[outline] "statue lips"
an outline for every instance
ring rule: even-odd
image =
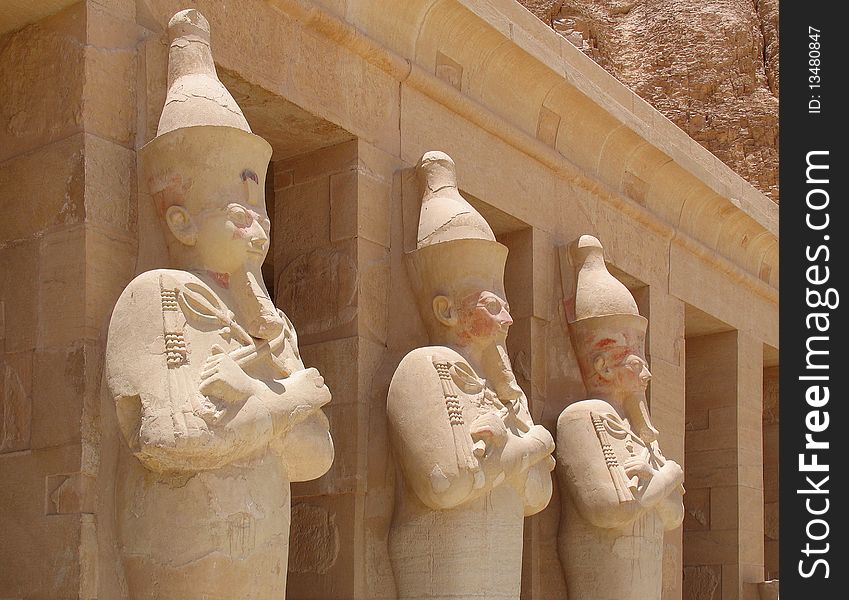
[[[267,235],[262,236],[250,236],[249,243],[248,252],[261,255],[264,258],[268,250],[269,239]]]

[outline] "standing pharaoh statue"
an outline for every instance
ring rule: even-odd
[[[196,10],[177,13],[169,23],[170,45],[167,97],[156,137],[140,150],[144,178],[163,222],[173,269],[150,270],[136,277],[120,296],[109,324],[105,376],[123,439],[116,471],[115,521],[125,594],[135,599],[278,598],[285,597],[290,513],[290,482],[309,480],[325,474],[333,459],[333,445],[321,406],[330,401],[330,393],[316,369],[305,368],[299,356],[295,331],[286,316],[273,305],[259,271],[269,247],[269,225],[264,198],[264,180],[272,149],[266,141],[252,133],[237,104],[218,79],[211,54],[209,24]]]
[[[554,441],[547,430],[531,421],[526,397],[515,381],[506,351],[507,330],[512,323],[502,284],[508,248],[497,242],[489,225],[458,193],[454,162],[442,152],[427,152],[416,169],[423,192],[417,249],[408,255],[408,271],[432,345],[411,351],[400,363],[390,383],[387,406],[391,443],[400,474],[389,543],[399,599],[460,599],[519,600],[524,517],[542,511],[551,497]]]
[[[570,323],[571,337],[590,398],[570,405],[559,416],[557,426],[557,474],[563,501],[558,546],[570,600],[661,600],[664,532],[681,524],[683,517],[683,471],[679,465],[663,456],[646,405],[645,392],[651,376],[644,355],[647,320],[639,315],[635,301],[627,288],[607,271],[600,241],[585,234],[574,247],[573,258],[578,269],[574,321]]]

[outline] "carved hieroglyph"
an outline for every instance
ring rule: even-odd
[[[646,406],[645,393],[651,375],[644,354],[647,320],[639,315],[635,301],[627,288],[607,271],[600,242],[594,236],[581,236],[573,250],[573,259],[578,270],[575,303],[575,319],[570,325],[572,339],[590,399],[573,403],[560,414],[557,426],[557,473],[561,491],[562,505],[558,546],[570,600],[661,600],[664,531],[678,526],[683,518],[683,472],[680,466],[662,455]]]
[[[507,331],[512,322],[502,283],[508,248],[496,242],[489,224],[458,193],[453,160],[442,152],[427,152],[416,168],[423,191],[417,249],[408,256],[408,271],[433,345],[413,350],[400,363],[390,384],[387,407],[392,447],[401,474],[389,542],[399,599],[519,599],[524,517],[544,509],[551,497],[554,441],[548,431],[532,422],[525,397],[513,375],[505,347]]]
[[[156,138],[140,150],[144,177],[164,225],[174,269],[151,270],[136,277],[123,292],[111,317],[106,357],[106,379],[126,445],[118,462],[116,501],[118,541],[125,581],[131,598],[284,598],[285,592],[290,512],[289,483],[318,477],[328,470],[334,455],[326,417],[319,408],[330,400],[330,393],[316,369],[306,369],[299,356],[295,331],[286,316],[272,304],[259,271],[269,247],[269,225],[264,198],[265,174],[272,151],[268,143],[251,132],[237,104],[217,78],[210,49],[209,23],[195,10],[185,10],[174,16],[169,24],[170,42],[168,93]]]

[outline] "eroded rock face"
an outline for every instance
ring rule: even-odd
[[[778,203],[778,4],[777,0],[576,0],[565,1],[519,0],[525,6],[661,112],[762,192]]]
[[[718,564],[705,566],[685,567],[683,574],[683,598],[686,600],[714,600],[721,582],[721,568]]]

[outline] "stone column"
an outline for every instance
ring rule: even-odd
[[[99,397],[104,333],[114,301],[132,275],[136,242],[135,154],[136,46],[135,5],[127,1],[108,2],[79,2],[50,16],[0,36],[0,205],[4,216],[0,221],[0,477],[0,528],[5,542],[0,549],[0,597],[98,597],[96,478],[99,458]]]
[[[647,357],[653,376],[648,392],[648,399],[652,418],[660,434],[659,441],[667,457],[684,465],[685,414],[684,302],[664,292],[662,286],[645,286],[633,292],[641,313],[650,320],[646,346]],[[664,539],[663,580],[663,600],[680,600],[682,596],[682,526],[666,532]],[[689,489],[685,478],[684,487]]]
[[[548,338],[553,306],[552,298],[556,260],[556,249],[548,233],[537,228],[526,227],[497,237],[509,250],[505,273],[505,290],[510,302],[513,321],[507,343],[514,373],[528,400],[530,412],[534,422],[545,425],[552,433],[556,430],[554,422],[543,422],[548,397],[547,382]],[[522,586],[521,597],[526,600],[544,598],[549,587],[548,578],[560,576],[560,567],[557,555],[557,513],[547,509],[525,519],[524,528]]]
[[[329,473],[318,480],[292,485],[292,515],[287,596],[296,600],[343,598],[354,600],[394,599],[393,577],[386,553],[385,538],[391,516],[391,487],[386,486],[388,445],[385,428],[386,389],[394,367],[380,370],[386,360],[390,294],[389,270],[390,198],[397,160],[361,140],[352,140],[274,163],[275,213],[273,233],[275,303],[286,311],[297,328],[302,358],[320,370],[333,394],[333,402],[326,407],[337,455]]]
[[[686,422],[685,459],[686,513],[684,525],[684,598],[695,600],[745,600],[758,598],[756,588],[750,584],[762,581],[764,566],[764,518],[762,423],[763,344],[743,331],[728,331],[686,339]]]
[[[764,395],[763,426],[764,515],[764,542],[765,580],[779,579],[779,401],[779,367],[764,367],[763,376]]]

